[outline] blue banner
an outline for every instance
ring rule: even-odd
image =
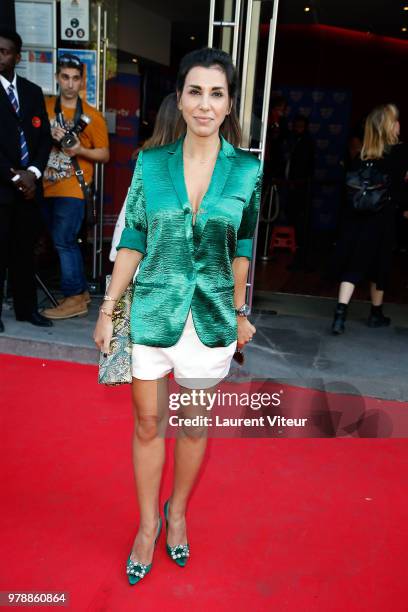
[[[315,142],[316,151],[313,196],[312,227],[315,230],[332,230],[336,228],[344,178],[344,161],[348,139],[351,104],[351,92],[340,90],[333,90],[287,86],[282,86],[274,90],[274,94],[281,95],[288,101],[288,119],[290,123],[297,114],[306,116],[309,121],[309,130]]]

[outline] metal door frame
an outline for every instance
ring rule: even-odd
[[[265,72],[260,141],[258,148],[250,147],[251,137],[252,106],[256,62],[249,62],[257,54],[259,39],[260,11],[261,0],[248,0],[246,15],[245,40],[242,60],[241,93],[239,114],[241,127],[243,136],[242,149],[256,154],[263,164],[265,156],[265,148],[269,111],[273,65],[274,59],[279,0],[273,0],[273,11],[269,26],[269,34],[266,67]],[[235,16],[234,21],[215,21],[215,6],[216,0],[210,0],[210,10],[208,46],[212,48],[215,28],[233,28],[233,35],[232,58],[235,66],[239,68],[238,47],[238,40],[242,22],[241,0],[235,0]],[[247,304],[252,308],[256,259],[256,253],[259,219],[259,214],[253,242],[253,248],[247,283]]]
[[[97,220],[93,228],[92,276],[92,281],[91,286],[96,291],[98,282],[102,278],[103,254],[104,184],[104,177],[105,175],[104,164],[98,162],[94,164],[94,183],[95,187],[94,192],[94,206],[97,211]],[[104,116],[106,109],[106,85],[107,63],[108,35],[108,14],[107,10],[102,10],[102,6],[98,3],[97,10],[97,55],[96,59],[97,63],[96,70],[96,107]]]

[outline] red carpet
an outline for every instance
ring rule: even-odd
[[[160,537],[151,574],[139,586],[129,587],[123,570],[135,533],[137,514],[130,454],[132,423],[129,388],[107,389],[96,385],[96,367],[0,355],[1,409],[1,466],[2,545],[0,591],[67,591],[70,595],[69,609],[76,611],[216,611],[235,610],[400,612],[408,610],[407,560],[407,501],[408,445],[405,439],[210,439],[205,468],[191,500],[188,519],[192,556],[185,570],[174,566],[164,553],[164,536]],[[163,480],[162,501],[169,491],[171,470],[168,466]]]

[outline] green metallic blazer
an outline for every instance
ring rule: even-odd
[[[262,169],[260,160],[253,155],[233,146],[221,136],[221,146],[208,190],[204,197],[193,225],[192,207],[188,198],[184,177],[182,148],[184,135],[174,143],[139,152],[127,201],[125,226],[118,247],[136,250],[144,255],[136,278],[131,311],[131,338],[133,343],[159,347],[168,347],[176,344],[181,335],[191,306],[195,329],[201,341],[209,347],[223,347],[237,340],[237,326],[233,300],[234,286],[232,264],[233,258],[244,256],[251,260],[254,231],[256,227],[261,193]]]

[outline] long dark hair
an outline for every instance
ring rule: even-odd
[[[215,66],[220,68],[225,74],[228,86],[228,91],[231,102],[231,110],[220,127],[220,131],[226,140],[235,146],[239,146],[241,141],[241,130],[235,106],[235,100],[238,84],[238,79],[236,70],[230,55],[223,51],[215,48],[206,47],[201,49],[194,50],[183,57],[180,64],[176,82],[177,99],[180,99],[188,72],[193,68],[198,66],[208,68]]]
[[[164,145],[176,141],[185,131],[185,123],[179,110],[177,104],[177,98],[174,92],[167,95],[163,100],[159,108],[156,118],[153,131],[152,136],[143,143],[142,149],[149,149],[158,146]]]

